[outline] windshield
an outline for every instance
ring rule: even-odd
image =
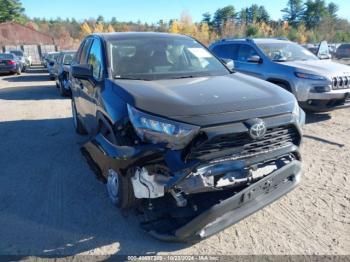
[[[56,60],[59,54],[60,53],[52,53],[48,55],[47,58],[49,60]]]
[[[264,53],[266,55],[273,61],[281,62],[292,61],[303,60],[301,61],[312,60],[318,60],[318,58],[308,50],[295,43],[261,43],[257,45]]]
[[[201,45],[193,39],[169,38],[163,38],[156,37],[152,38],[140,38],[124,39],[108,42],[109,60],[111,68],[112,77],[118,79],[132,79],[151,80],[181,78],[207,76],[212,76],[229,74],[229,71],[209,52]]]
[[[9,60],[14,59],[14,56],[11,54],[0,54],[0,59]]]
[[[68,65],[70,65],[72,61],[75,54],[76,53],[66,53],[64,56],[63,60],[63,64]]]

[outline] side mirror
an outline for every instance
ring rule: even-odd
[[[248,57],[247,62],[252,63],[258,63],[258,64],[262,63],[262,59],[257,55],[253,55],[253,56]]]
[[[54,66],[55,63],[52,61],[50,61],[49,64],[50,66]]]
[[[317,56],[319,57],[319,58],[323,60],[330,59],[332,58],[331,54],[321,54]]]
[[[232,59],[227,59],[223,58],[221,59],[227,68],[231,71],[233,71],[235,67],[234,62]]]
[[[76,65],[72,66],[72,76],[75,78],[86,80],[89,80],[93,78],[93,72],[92,65],[88,64],[84,64],[82,65]]]

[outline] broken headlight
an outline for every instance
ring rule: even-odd
[[[166,143],[166,147],[170,148],[174,150],[178,150],[184,148],[194,137],[198,132],[200,127],[182,123],[177,122],[159,117],[145,113],[129,105],[128,106],[128,112],[130,120],[137,134],[143,141],[158,144]]]

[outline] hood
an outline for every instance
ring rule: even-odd
[[[113,90],[126,102],[141,110],[161,116],[194,124],[201,125],[208,125],[225,122],[230,122],[253,117],[258,117],[269,116],[293,111],[295,100],[293,95],[279,87],[265,81],[238,73],[232,75],[194,78],[150,81],[126,80],[112,80],[114,85]]]
[[[350,76],[350,68],[349,66],[334,62],[330,60],[310,60],[308,61],[298,61],[284,62],[280,64],[291,66],[297,69],[295,70],[299,70],[298,69],[315,74],[327,77],[342,76]]]

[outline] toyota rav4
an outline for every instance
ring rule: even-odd
[[[302,137],[301,129],[305,116],[293,95],[273,84],[232,71],[232,62],[219,60],[201,44],[187,36],[159,33],[114,33],[90,35],[83,41],[72,64],[71,78],[73,119],[76,131],[81,134],[89,133],[90,140],[81,148],[94,172],[107,184],[107,191],[112,202],[121,209],[133,210],[140,219],[142,228],[158,239],[169,241],[196,241],[215,234],[276,200],[290,191],[297,185],[301,174],[301,159],[299,149]]]

